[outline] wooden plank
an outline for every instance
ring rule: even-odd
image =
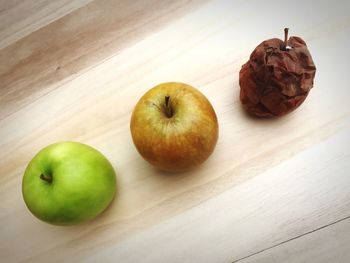
[[[0,88],[1,92],[0,103],[0,120],[53,89],[51,85],[70,77],[75,77],[80,71],[98,63],[110,56],[131,45],[137,40],[142,38],[148,33],[158,30],[166,24],[186,13],[204,1],[199,0],[193,1],[181,0],[177,1],[165,0],[139,0],[133,1],[123,0],[119,1],[111,0],[96,0],[71,13],[9,46],[0,50]]]
[[[57,0],[53,1],[47,0],[16,0],[12,1],[2,0],[0,3],[0,49],[4,48],[37,30],[83,6],[92,1],[90,0]]]
[[[316,231],[302,236],[277,246],[236,262],[247,263],[271,263],[288,262],[292,263],[307,262],[317,262],[321,263],[336,262],[349,262],[350,232],[350,219],[348,218]]]
[[[120,259],[124,262],[238,262],[247,255],[319,228],[345,217],[350,217],[350,180],[349,176],[350,166],[350,126],[349,128],[330,139],[251,179],[173,218],[118,244],[104,243],[103,250],[91,248],[95,251],[88,258],[78,252],[73,256],[74,260],[80,260],[88,262],[107,261],[114,259]],[[283,248],[276,247],[276,253],[281,256],[276,258],[276,262],[328,262],[323,258],[325,244],[318,246],[316,242],[312,242],[314,250],[305,251],[304,256],[308,257],[319,253],[317,257],[309,261],[299,261],[299,254],[295,251],[290,255],[283,255]],[[337,233],[345,237],[340,241],[343,246],[329,254],[334,256],[336,251],[343,253],[332,259],[349,258],[348,246],[350,233],[348,228],[343,234]],[[269,260],[272,256],[267,254],[268,259],[261,262],[274,262]],[[339,230],[345,230],[344,226],[339,225]],[[253,256],[249,262],[256,262]],[[332,249],[336,243],[327,248]],[[308,250],[308,246],[303,249]]]

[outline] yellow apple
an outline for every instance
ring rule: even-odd
[[[161,84],[151,89],[143,95],[136,105],[132,114],[130,126],[133,141],[138,151],[144,159],[153,165],[163,170],[175,172],[187,170],[202,163],[210,156],[214,149],[218,138],[218,123],[215,111],[206,97],[196,89],[186,84],[182,83],[171,82]]]

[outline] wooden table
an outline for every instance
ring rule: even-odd
[[[350,1],[250,1],[92,0],[0,0],[0,262],[304,262],[350,262],[350,112],[349,65]],[[108,210],[91,222],[71,227],[55,227],[37,220],[26,208],[21,193],[21,179],[27,163],[41,148],[54,142],[67,140],[79,141],[90,145],[105,153],[118,172],[118,195]],[[156,84],[168,81],[178,81],[191,84],[203,92],[213,104],[219,119],[220,135],[216,150],[206,163],[192,172],[168,175],[153,168],[142,159],[133,146],[129,129],[131,111],[141,95]],[[290,34],[301,36],[308,44],[317,67],[315,85],[306,101],[298,110],[281,119],[259,120],[250,118],[243,112],[239,100],[238,72],[256,45],[266,38],[283,37],[283,29],[290,26]]]

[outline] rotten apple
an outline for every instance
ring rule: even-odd
[[[306,98],[313,85],[316,69],[315,65],[305,42],[299,37],[293,36],[288,39],[288,30],[286,27],[284,41],[275,38],[264,41],[256,47],[252,53],[248,62],[243,65],[239,75],[240,91],[240,99],[247,112],[258,117],[265,117],[282,116],[294,110],[301,105]]]

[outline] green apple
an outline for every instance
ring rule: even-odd
[[[135,107],[131,119],[130,127],[133,141],[138,151],[143,158],[155,166],[163,170],[174,172],[187,170],[204,162],[214,150],[218,137],[218,122],[214,109],[206,97],[196,89],[186,84],[182,83],[171,82],[161,84],[151,89],[143,95]]]
[[[116,177],[114,169],[108,160],[98,151],[87,145],[75,142],[63,142],[50,145],[41,150],[29,163],[24,174],[22,185],[22,192],[25,203],[31,212],[38,218],[48,223],[59,225],[72,225],[93,219],[104,210],[112,201],[116,191]]]

